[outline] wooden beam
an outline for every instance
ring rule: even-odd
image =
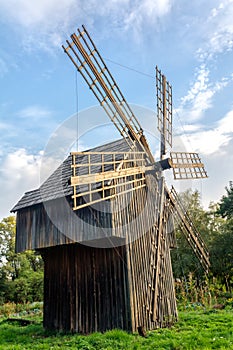
[[[205,271],[208,272],[210,265],[208,249],[207,248],[199,233],[196,229],[194,225],[187,212],[184,208],[179,198],[177,193],[173,186],[171,191],[166,190],[166,193],[169,199],[174,211],[174,216],[178,223],[187,241],[193,250],[195,254],[199,260]]]
[[[179,163],[181,164],[173,163],[171,161],[171,167],[174,168],[203,168],[204,166],[204,164],[202,163]]]
[[[147,167],[143,166],[141,167],[136,167],[124,169],[116,171],[110,171],[98,173],[84,175],[76,176],[72,176],[71,179],[71,185],[74,186],[82,185],[92,183],[96,183],[108,180],[118,179],[122,177],[135,175],[144,173]]]

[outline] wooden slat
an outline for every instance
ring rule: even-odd
[[[167,195],[174,210],[173,209],[174,216],[184,235],[192,249],[194,253],[197,257],[203,267],[205,271],[209,272],[208,271],[210,265],[209,256],[208,250],[205,244],[191,219],[188,214],[186,209],[184,209],[176,191],[173,186],[171,191],[167,191]]]
[[[193,179],[205,178],[208,177],[204,165],[201,161],[200,157],[197,153],[179,152],[172,152],[170,153],[171,161],[171,166],[173,170],[173,174],[175,179],[179,179],[179,180],[192,178]]]
[[[159,212],[159,219],[157,237],[156,246],[157,244],[157,258],[155,264],[156,268],[155,277],[154,292],[153,301],[152,299],[153,305],[153,309],[152,320],[155,321],[160,321],[156,319],[156,317],[158,304],[159,290],[159,280],[161,277],[161,273],[160,269],[161,259],[163,255],[163,250],[161,246],[161,240],[163,239],[162,234],[163,236],[163,229],[164,221],[163,223],[164,213],[164,182],[163,178],[162,178],[159,196],[160,196],[160,204],[158,208]]]
[[[71,177],[71,185],[73,186],[84,185],[82,184],[97,183],[103,181],[117,179],[127,176],[128,177],[130,176],[144,173],[147,167],[143,166],[139,167],[135,166],[135,167],[114,171],[110,171],[99,173],[75,176]]]
[[[154,162],[154,159],[142,129],[137,119],[115,81],[86,29],[82,25],[82,30],[78,29],[78,33],[71,34],[71,42],[67,40],[67,48],[63,44],[63,49],[82,76],[109,117],[131,148],[133,149],[136,143],[140,148],[147,153],[150,162]]]

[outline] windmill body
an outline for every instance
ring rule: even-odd
[[[208,252],[200,236],[183,207],[175,190],[168,191],[163,176],[163,170],[171,167],[178,178],[192,178],[205,177],[206,173],[198,156],[194,153],[172,153],[166,159],[166,145],[172,143],[171,96],[170,86],[157,68],[157,87],[159,126],[161,133],[161,160],[155,161],[141,127],[104,62],[84,26],[78,33],[71,36],[72,42],[67,41],[68,46],[63,48],[85,80],[112,121],[120,132],[122,139],[85,152],[73,152],[47,180],[36,190],[27,192],[11,211],[17,212],[16,252],[32,249],[37,250],[43,257],[45,269],[44,282],[44,326],[48,329],[56,329],[87,333],[115,328],[119,328],[134,332],[141,328],[152,329],[171,325],[178,318],[170,253],[170,249],[175,247],[174,220],[179,224],[189,243],[205,269],[209,266]],[[58,177],[62,186],[58,186]]]

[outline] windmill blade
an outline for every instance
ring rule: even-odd
[[[172,147],[172,87],[166,79],[165,75],[163,75],[156,65],[156,80],[157,102],[157,109],[158,125],[158,129],[161,135],[161,150],[160,148],[161,153],[160,157],[162,160],[167,151],[167,146]]]
[[[149,158],[149,162],[153,162],[154,159],[140,124],[125,99],[116,82],[107,67],[103,59],[100,55],[94,43],[84,26],[82,26],[82,30],[78,29],[78,34],[75,33],[71,35],[72,42],[67,41],[67,47],[62,46],[65,52],[69,57],[88,85],[105,111],[120,133],[125,139],[131,148],[133,149],[136,141],[142,150],[146,152]]]
[[[208,272],[210,266],[209,255],[208,250],[205,244],[195,226],[181,202],[177,193],[173,186],[170,192],[167,189],[167,196],[169,199],[175,219],[186,239],[195,254],[199,260],[204,270]]]
[[[160,159],[164,160],[167,150],[168,146],[172,147],[172,87],[166,79],[156,65],[156,78],[157,100],[158,129],[161,135]],[[169,164],[173,171],[174,179],[193,179],[204,178],[208,177],[203,164],[200,159],[199,155],[197,153],[177,152],[170,152]]]
[[[176,152],[171,152],[170,154],[170,158],[171,162],[170,163],[173,170],[174,179],[192,179],[207,178],[208,176],[203,164],[198,154],[198,153]]]
[[[149,168],[146,165],[146,156],[145,152],[114,152],[71,152],[72,160],[72,171],[71,184],[73,187],[73,210],[77,210],[85,207],[111,199],[123,194],[132,192],[138,189],[146,186],[145,177],[145,171]]]

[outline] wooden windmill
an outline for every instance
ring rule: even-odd
[[[172,147],[172,87],[158,68],[156,67],[157,106],[158,128],[161,134],[160,161],[155,161],[139,122],[128,104],[103,60],[90,36],[83,25],[82,30],[78,29],[78,34],[71,35],[72,42],[67,41],[68,47],[62,47],[85,80],[89,87],[93,92],[97,99],[130,147],[131,152],[123,154],[127,158],[123,160],[120,153],[114,153],[112,163],[114,171],[103,171],[97,174],[80,175],[76,170],[85,165],[76,164],[75,156],[80,152],[73,152],[73,175],[71,179],[71,183],[74,188],[74,210],[87,206],[98,201],[103,201],[114,197],[116,192],[115,183],[114,179],[121,179],[125,185],[130,181],[134,181],[131,187],[131,191],[141,187],[145,184],[145,173],[150,171],[155,172],[157,177],[161,176],[160,171],[172,168],[175,179],[195,179],[208,177],[197,153],[177,152],[170,152],[170,157],[166,159],[167,150],[167,146]],[[170,192],[166,189],[161,188],[162,193],[165,191],[178,216],[183,219],[184,213],[183,207],[179,200],[174,187]],[[101,193],[98,199],[93,198],[93,191],[91,190],[85,194],[85,203],[77,204],[77,199],[83,196],[83,192],[79,191],[78,186],[84,184],[94,184],[98,183],[96,192]],[[194,250],[203,263],[206,270],[209,264],[207,251],[202,255],[202,248],[198,252],[195,248]],[[106,196],[105,180],[112,180],[112,185],[108,185],[107,190],[114,189],[114,193],[111,192]],[[81,154],[86,156],[91,165],[91,153],[83,152]],[[103,167],[106,153],[100,153],[101,158],[100,162]],[[189,241],[190,244],[194,243],[190,234]],[[118,190],[117,195],[124,194]],[[199,248],[204,247],[203,242]],[[124,171],[120,170],[124,167]],[[190,232],[190,224],[188,229]]]
[[[163,177],[163,170],[172,169],[176,179],[190,179],[202,178],[207,176],[199,157],[196,153],[172,152],[166,157],[168,146],[172,147],[172,95],[171,86],[156,67],[158,124],[161,135],[161,160],[155,161],[139,122],[124,97],[104,62],[86,29],[82,27],[63,48],[121,134],[122,139],[86,152],[73,152],[49,178],[36,190],[27,192],[11,211],[17,211],[16,252],[34,248],[41,253],[45,264],[44,327],[51,329],[71,330],[82,333],[118,328],[134,332],[141,327],[152,329],[169,325],[177,319],[177,312],[170,253],[170,249],[175,246],[174,219],[178,224],[206,271],[209,266],[209,256],[205,245],[182,204],[174,188],[168,190]],[[57,175],[61,173],[62,193],[57,189]],[[56,221],[51,219],[51,213],[55,213]]]

